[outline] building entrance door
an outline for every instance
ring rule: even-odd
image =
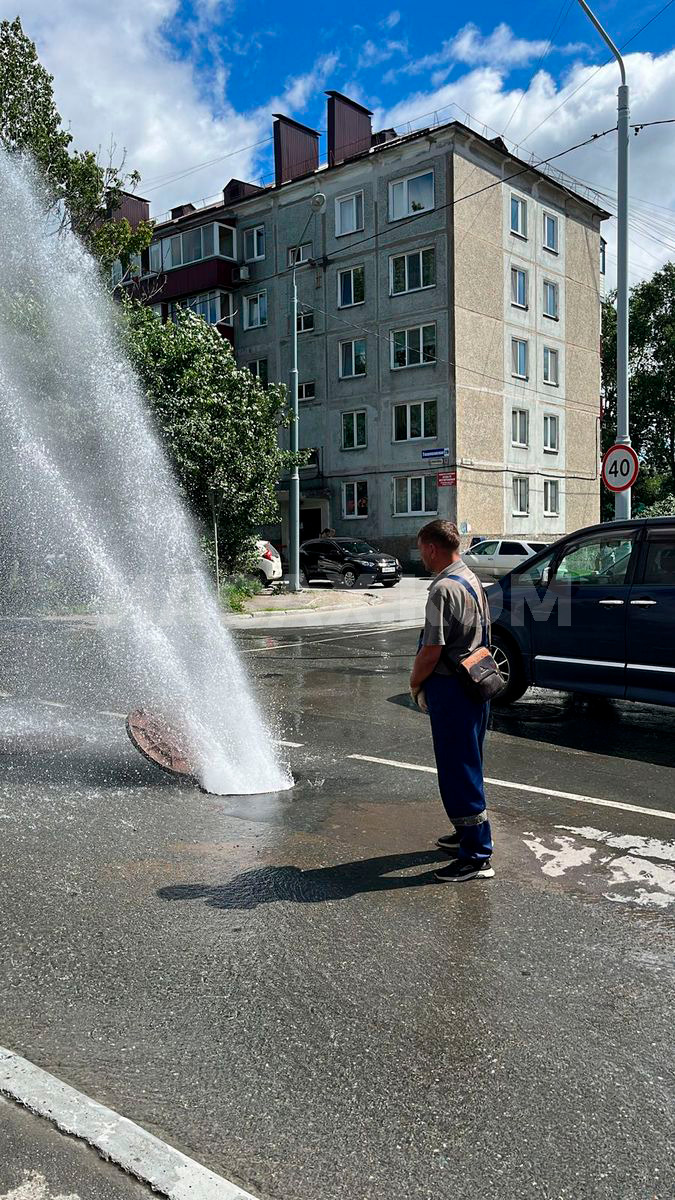
[[[322,512],[320,507],[312,508],[301,508],[300,517],[300,537],[301,543],[309,539],[319,538],[322,530]]]

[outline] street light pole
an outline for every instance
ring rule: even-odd
[[[628,180],[629,158],[629,91],[623,58],[585,0],[578,0],[581,6],[608,46],[618,63],[621,74],[621,83],[618,89],[617,129],[618,133],[617,210],[617,443],[630,446],[629,391],[628,359],[629,349],[628,239]],[[615,516],[617,520],[631,517],[631,488],[615,494]]]
[[[311,210],[293,255],[291,318],[292,330],[292,356],[290,380],[292,421],[290,439],[291,451],[294,456],[294,463],[291,470],[289,494],[289,589],[292,593],[301,591],[300,574],[300,483],[297,461],[299,450],[298,356],[298,296],[296,271],[299,252],[312,217],[325,209],[326,199],[322,193],[317,193],[310,199]]]

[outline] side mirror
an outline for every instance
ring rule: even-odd
[[[551,570],[550,566],[546,566],[543,570],[541,576],[541,584],[545,586],[549,584],[551,577]]]

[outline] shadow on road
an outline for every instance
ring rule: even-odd
[[[529,740],[660,765],[675,766],[675,710],[663,707],[612,700],[606,698],[532,691],[516,704],[505,708],[492,706],[490,728],[494,731]]]
[[[157,890],[158,897],[169,901],[203,899],[208,906],[221,909],[251,909],[260,904],[288,901],[299,903],[318,903],[323,901],[346,899],[360,893],[424,886],[436,882],[432,870],[406,877],[392,876],[393,872],[447,861],[447,856],[440,850],[423,851],[369,858],[316,869],[304,870],[295,866],[268,866],[244,872],[225,883],[213,885],[201,883],[170,886]]]

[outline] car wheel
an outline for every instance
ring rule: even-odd
[[[258,580],[264,587],[268,586],[270,581],[267,576],[263,570],[259,570],[257,574]]]
[[[383,587],[386,588],[391,588],[395,586],[398,582],[398,580],[390,580],[388,581],[384,581],[383,583]]]
[[[493,634],[491,650],[496,663],[506,683],[505,689],[493,702],[498,705],[508,705],[520,699],[527,689],[528,685],[526,679],[521,653],[515,643],[508,637],[498,632]]]
[[[343,571],[342,577],[345,587],[350,588],[354,587],[358,578],[357,572],[353,568],[349,567]]]

